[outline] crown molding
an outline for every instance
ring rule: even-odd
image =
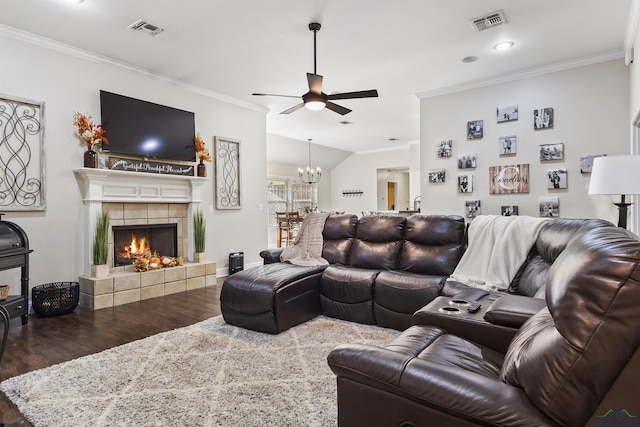
[[[624,52],[620,51],[616,51],[599,55],[595,55],[571,60],[551,65],[500,76],[489,79],[483,80],[457,85],[416,93],[416,96],[420,99],[424,99],[466,91],[529,78],[580,67],[595,64],[612,60],[624,58]]]
[[[146,69],[139,67],[108,57],[97,54],[93,52],[62,43],[24,31],[0,24],[0,36],[16,40],[34,45],[91,62],[111,66],[140,74],[167,82],[180,87],[187,91],[201,95],[220,101],[238,106],[263,113],[268,113],[269,109],[237,99],[203,87],[187,83],[162,74],[156,73]]]
[[[632,2],[627,25],[624,42],[624,47],[625,51],[633,47],[640,22],[640,0],[632,0]]]

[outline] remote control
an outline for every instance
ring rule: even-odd
[[[481,304],[477,303],[478,302],[473,302],[468,305],[467,310],[470,313],[475,313],[481,308]]]

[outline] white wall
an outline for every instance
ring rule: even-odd
[[[520,215],[539,216],[539,197],[558,196],[560,204],[560,216],[582,218],[599,216],[617,222],[617,213],[611,204],[612,198],[603,196],[593,197],[587,195],[589,175],[580,173],[580,156],[594,154],[627,154],[629,150],[629,73],[624,61],[620,59],[447,95],[421,99],[421,192],[423,213],[454,214],[465,215],[465,200],[481,200],[483,214],[499,214],[501,205],[518,205]],[[530,164],[530,194],[489,195],[489,166],[517,164]],[[553,129],[534,131],[533,126],[533,109],[553,106],[555,124]],[[539,144],[564,143],[565,161],[543,162],[539,160]],[[568,174],[568,188],[564,190],[547,190],[546,170],[566,167]],[[517,156],[499,157],[498,137],[517,134]],[[496,107],[517,104],[519,108],[519,120],[496,124]],[[463,195],[457,193],[456,176],[461,172],[470,172],[473,176],[473,194]],[[484,138],[477,140],[466,140],[466,124],[472,120],[484,120]],[[453,139],[453,157],[439,160],[436,155],[436,142],[445,139]],[[457,155],[478,154],[478,168],[461,170],[457,169]],[[448,181],[444,184],[428,184],[427,170],[445,168]]]
[[[411,163],[409,146],[400,149],[361,153],[354,153],[337,166],[331,172],[331,209],[335,211],[342,211],[359,215],[364,211],[377,210],[377,201],[378,183],[377,174],[379,169],[409,168]],[[363,191],[362,196],[343,196],[343,190],[358,190]]]
[[[242,209],[227,211],[215,209],[213,179],[203,187],[203,204],[207,226],[206,251],[209,259],[216,260],[220,270],[228,263],[228,249],[245,250],[245,264],[259,261],[258,252],[267,246],[266,216],[257,214],[259,205],[266,206],[265,180],[266,176],[266,115],[263,111],[221,101],[185,88],[175,82],[127,68],[56,45],[51,49],[43,47],[41,41],[31,44],[18,39],[0,36],[0,94],[46,102],[45,130],[46,146],[46,192],[47,206],[45,212],[9,212],[4,218],[22,226],[29,236],[30,246],[34,251],[30,259],[31,286],[54,281],[75,281],[84,270],[85,263],[89,263],[88,254],[83,254],[82,199],[72,170],[82,167],[83,150],[74,134],[72,118],[74,111],[91,113],[98,122],[100,117],[99,90],[103,89],[117,93],[195,112],[196,126],[212,152],[214,135],[241,140],[241,195]],[[0,279],[4,282],[16,284],[20,270],[4,272]],[[209,177],[214,173],[210,163],[208,167]],[[17,293],[19,288],[15,284],[12,293]]]

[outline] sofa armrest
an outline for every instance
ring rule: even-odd
[[[456,304],[457,298],[439,297],[415,313],[412,320],[414,325],[427,325],[439,327],[453,334],[477,343],[494,349],[502,353],[506,353],[508,346],[518,330],[516,328],[493,324],[484,319],[484,315],[489,306],[496,300],[504,296],[490,294],[485,298],[479,301],[481,305],[478,311],[471,313],[467,312],[467,307],[464,303],[460,305]]]
[[[370,402],[378,396],[380,391],[385,392],[386,402],[391,397],[398,397],[393,402],[398,405],[395,412],[401,412],[409,419],[409,412],[415,413],[415,405],[419,405],[425,409],[446,414],[448,425],[455,426],[482,425],[521,426],[523,417],[532,425],[557,425],[538,410],[526,397],[521,389],[458,366],[432,361],[427,358],[417,357],[426,344],[417,342],[411,355],[409,351],[400,352],[390,348],[383,348],[362,344],[343,344],[332,350],[327,359],[331,369],[338,376],[339,418],[368,420],[359,425],[381,426],[390,424],[380,421],[390,409],[384,405],[375,405],[365,408],[367,412],[346,416],[348,412],[357,411],[362,408],[361,402]],[[344,394],[342,388],[345,384],[343,378],[364,386],[361,393]],[[415,333],[419,333],[420,327],[415,327]],[[429,327],[421,329],[428,333]],[[412,423],[402,425],[418,425]]]
[[[489,322],[496,325],[500,325],[513,328],[518,328],[533,315],[546,306],[545,300],[526,296],[514,295],[504,295],[492,303],[488,308],[484,315],[484,319]]]
[[[284,248],[276,248],[272,249],[267,249],[260,252],[259,254],[263,259],[263,264],[268,264],[280,262],[280,256]]]

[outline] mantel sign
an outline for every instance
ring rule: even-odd
[[[109,157],[109,169],[116,170],[130,171],[150,173],[165,174],[188,176],[194,176],[194,166],[190,165],[166,163],[154,162],[142,160],[135,160],[116,157]]]

